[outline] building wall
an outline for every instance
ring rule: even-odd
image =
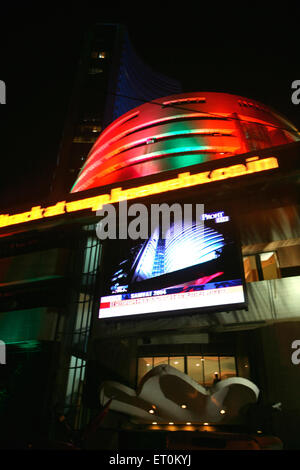
[[[56,367],[46,379],[51,385],[53,393],[47,406],[57,400],[63,405],[70,378],[70,364],[71,356],[77,360],[77,369],[81,371],[80,381],[76,381],[72,400],[79,398],[86,409],[95,410],[99,405],[99,389],[104,380],[115,380],[134,388],[137,384],[137,360],[139,356],[155,355],[232,354],[236,356],[239,375],[251,379],[260,389],[263,403],[282,402],[282,412],[272,417],[270,429],[290,447],[298,445],[295,431],[299,414],[297,399],[298,369],[291,362],[291,343],[299,337],[298,287],[299,275],[249,283],[247,287],[249,296],[248,311],[238,311],[189,315],[182,315],[175,318],[143,319],[109,323],[97,319],[99,295],[95,278],[92,282],[90,291],[88,280],[99,264],[93,241],[97,240],[94,224],[82,226],[78,224],[75,232],[73,227],[65,228],[64,243],[59,242],[54,233],[60,233],[61,227],[55,232],[49,231],[45,241],[45,234],[38,237],[37,250],[30,248],[32,256],[22,248],[22,236],[15,237],[14,246],[10,253],[16,252],[15,263],[26,268],[22,276],[20,269],[14,271],[14,277],[7,278],[13,289],[15,297],[20,283],[26,281],[26,273],[40,278],[37,259],[48,256],[48,261],[43,265],[43,274],[53,274],[57,266],[64,279],[72,279],[64,306],[57,310],[45,310],[42,325],[33,320],[33,309],[28,317],[23,310],[2,310],[1,317],[14,333],[18,330],[13,326],[19,318],[23,325],[17,340],[23,342],[33,340],[39,342],[52,341],[60,347],[55,359]],[[273,233],[274,237],[261,237],[260,224],[252,225],[251,240],[254,245],[245,245],[249,251],[261,241],[265,250],[274,249],[279,242],[278,257],[281,269],[298,268],[298,244],[283,246],[289,240],[288,236],[298,234],[294,216],[289,218],[291,225],[281,222]],[[67,245],[70,253],[67,264],[57,263],[58,257],[52,256],[55,245],[60,245],[63,254]],[[93,316],[92,335],[89,341],[88,306],[93,305]],[[117,427],[121,422],[114,418],[112,425]],[[240,225],[246,228],[246,215]],[[58,311],[61,321],[56,330]],[[47,250],[41,252],[41,246],[47,246]],[[72,409],[72,402],[68,402],[68,410]],[[86,363],[86,377],[82,357]],[[286,231],[278,230],[282,224]],[[296,237],[289,241],[296,244]],[[52,269],[45,272],[45,265]],[[89,299],[93,291],[94,300]],[[31,280],[30,286],[38,281]],[[288,214],[296,214],[294,209]],[[2,258],[5,266],[7,258]]]
[[[297,393],[299,379],[297,368],[291,361],[291,344],[299,335],[299,309],[300,301],[298,293],[299,277],[299,208],[296,204],[288,205],[277,203],[276,207],[268,207],[270,200],[260,195],[261,205],[249,204],[245,212],[239,211],[244,201],[239,199],[235,209],[236,221],[240,232],[243,255],[273,251],[277,253],[278,271],[276,277],[247,283],[249,301],[247,310],[236,310],[227,312],[207,313],[156,318],[130,319],[117,322],[106,322],[95,317],[91,342],[91,348],[98,391],[103,380],[116,380],[133,388],[137,387],[137,358],[168,355],[217,354],[221,352],[236,355],[238,375],[252,380],[260,389],[260,396],[257,410],[248,419],[249,429],[259,430],[276,435],[282,439],[286,448],[300,448],[296,430],[299,414],[299,407]],[[272,413],[270,409],[271,405],[282,401],[282,411]],[[231,199],[231,203],[235,206],[235,201]]]
[[[135,389],[137,382],[137,358],[142,355],[206,355],[227,354],[236,356],[238,374],[253,381],[260,389],[262,407],[277,401],[282,401],[282,412],[273,416],[258,416],[266,430],[279,436],[289,448],[300,447],[296,432],[299,409],[297,400],[298,374],[297,366],[291,363],[291,343],[299,337],[299,260],[300,232],[299,206],[293,195],[297,187],[297,172],[285,177],[285,186],[280,184],[280,177],[266,177],[243,186],[243,182],[227,183],[211,190],[197,189],[192,197],[207,203],[228,204],[234,211],[240,234],[243,254],[249,256],[276,250],[279,264],[279,277],[247,283],[249,302],[248,309],[240,310],[172,316],[151,317],[112,322],[98,320],[100,290],[101,244],[96,235],[94,217],[72,221],[65,220],[36,226],[2,238],[0,242],[2,275],[0,290],[0,334],[4,332],[6,340],[23,342],[24,347],[32,341],[52,348],[50,369],[45,371],[39,362],[33,373],[43,372],[43,383],[49,384],[46,393],[43,387],[43,407],[49,413],[56,401],[77,429],[84,426],[92,412],[99,410],[99,389],[104,380],[116,380]],[[114,415],[111,425],[117,428],[122,420]],[[290,195],[285,190],[289,185],[293,189]],[[17,374],[14,368],[11,377]],[[13,266],[11,273],[8,266]]]
[[[291,346],[294,340],[300,339],[300,321],[296,319],[295,321],[285,322],[279,322],[262,327],[252,332],[251,347],[251,355],[253,359],[257,384],[262,389],[262,397],[265,403],[272,404],[282,402],[282,411],[273,413],[268,419],[268,424],[269,430],[282,439],[286,449],[300,449],[298,429],[300,416],[299,390],[300,384],[299,366],[292,363],[292,354],[294,351]]]

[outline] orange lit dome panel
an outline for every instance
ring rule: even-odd
[[[185,168],[213,160],[241,154],[254,150],[285,144],[300,140],[300,134],[291,123],[274,111],[261,103],[238,96],[223,93],[203,92],[194,92],[169,96],[146,103],[128,112],[116,120],[102,132],[92,148],[85,164],[81,170],[71,192],[76,192],[96,187],[160,173],[166,171]]]

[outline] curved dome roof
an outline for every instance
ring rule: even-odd
[[[76,192],[96,187],[160,173],[165,171],[183,168],[213,160],[241,154],[255,150],[289,143],[300,140],[300,133],[289,121],[270,108],[254,100],[244,98],[240,96],[223,93],[205,92],[194,92],[174,95],[154,100],[133,109],[116,120],[102,132],[92,148],[85,163],[80,172],[71,192]]]

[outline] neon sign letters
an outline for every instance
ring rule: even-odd
[[[0,214],[0,228],[46,218],[84,210],[88,210],[95,212],[100,209],[106,204],[111,204],[120,202],[126,200],[130,200],[171,191],[200,185],[227,179],[278,168],[279,164],[276,157],[270,157],[262,159],[258,157],[246,158],[245,163],[237,164],[193,174],[187,172],[178,174],[176,178],[148,184],[123,190],[121,187],[112,189],[110,194],[104,194],[68,202],[64,201],[58,202],[54,205],[44,208],[40,206],[33,206],[30,211],[14,214]]]

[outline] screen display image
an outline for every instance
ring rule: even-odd
[[[200,311],[245,308],[246,302],[242,270],[240,248],[235,236],[234,228],[230,216],[221,210],[203,214],[200,221],[194,220],[187,225],[173,223],[163,237],[158,226],[147,240],[108,240],[104,250],[99,318],[116,318],[155,313]]]

